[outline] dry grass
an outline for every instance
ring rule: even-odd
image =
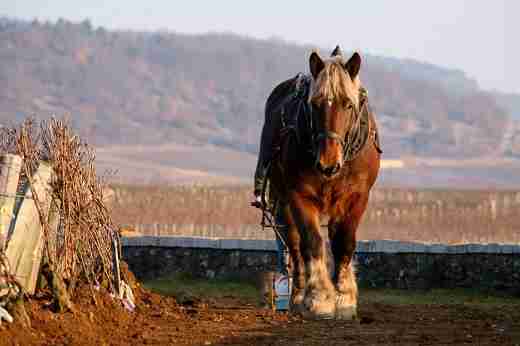
[[[471,242],[484,243],[494,242],[515,243],[520,242],[520,217],[517,212],[520,205],[520,191],[481,191],[386,189],[376,189],[371,195],[370,203],[358,232],[358,239],[390,239],[411,241],[457,243],[467,243]],[[255,233],[248,225],[257,225],[261,219],[259,211],[249,206],[251,198],[251,188],[247,186],[165,186],[120,186],[115,186],[115,199],[112,205],[114,221],[124,225],[146,224],[145,232],[151,233],[230,237],[264,238],[273,236],[260,233],[260,229]],[[159,232],[153,224],[158,224]]]

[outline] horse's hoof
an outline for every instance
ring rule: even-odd
[[[330,309],[326,310],[307,310],[307,309],[303,311],[302,315],[304,319],[311,320],[331,320],[335,318],[335,311]]]
[[[326,319],[334,319],[335,315],[335,311],[336,307],[333,299],[311,299],[305,301],[305,310],[303,314],[304,318],[309,319],[317,320]]]
[[[301,304],[291,304],[290,307],[290,313],[294,315],[304,315],[305,311],[305,307],[303,303],[299,303]]]
[[[357,308],[356,301],[354,301],[350,295],[338,294],[336,301],[335,314],[335,318],[339,320],[355,320],[357,317]]]
[[[335,314],[335,318],[339,320],[356,320],[357,318],[357,310],[356,306],[349,306],[351,307],[346,307],[336,308]]]
[[[289,310],[291,313],[296,315],[299,314],[303,315],[305,311],[305,304],[304,306],[303,301],[304,295],[303,290],[300,290],[302,291],[295,294],[291,297],[291,301],[289,305]]]

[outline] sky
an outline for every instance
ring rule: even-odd
[[[516,43],[520,32],[520,21],[516,18],[520,12],[520,0],[447,0],[425,1],[402,0],[372,1],[325,0],[319,1],[267,0],[256,1],[222,0],[218,1],[184,0],[157,1],[127,0],[15,0],[0,2],[0,15],[24,19],[55,20],[61,17],[73,21],[80,21],[87,18],[96,26],[115,29],[148,30],[165,30],[185,33],[230,32],[258,38],[276,37],[284,40],[332,49],[338,43],[346,50],[358,50],[362,53],[413,59],[465,71],[469,77],[475,78],[483,89],[520,93],[520,45]]]

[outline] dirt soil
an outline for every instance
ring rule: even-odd
[[[138,287],[135,291],[138,305],[134,312],[127,311],[120,303],[105,293],[84,289],[76,300],[74,313],[55,314],[51,310],[48,294],[41,293],[30,300],[27,305],[33,328],[25,330],[15,323],[8,325],[4,323],[0,327],[0,345],[139,345],[146,344],[169,345],[405,345],[520,345],[520,312],[517,306],[506,306],[494,309],[478,308],[462,305],[390,305],[372,302],[362,302],[359,309],[361,318],[358,322],[330,321],[305,321],[282,312],[273,313],[232,297],[226,297],[217,301],[209,299],[184,300],[182,306],[173,298],[159,295]],[[96,306],[92,296],[97,300]]]

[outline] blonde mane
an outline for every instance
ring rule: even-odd
[[[325,61],[325,66],[312,83],[310,95],[309,94],[310,101],[314,101],[318,102],[329,101],[335,102],[343,100],[350,100],[357,108],[359,104],[359,95],[360,81],[358,77],[352,80],[349,74],[345,69],[343,59],[339,57],[334,57]]]

